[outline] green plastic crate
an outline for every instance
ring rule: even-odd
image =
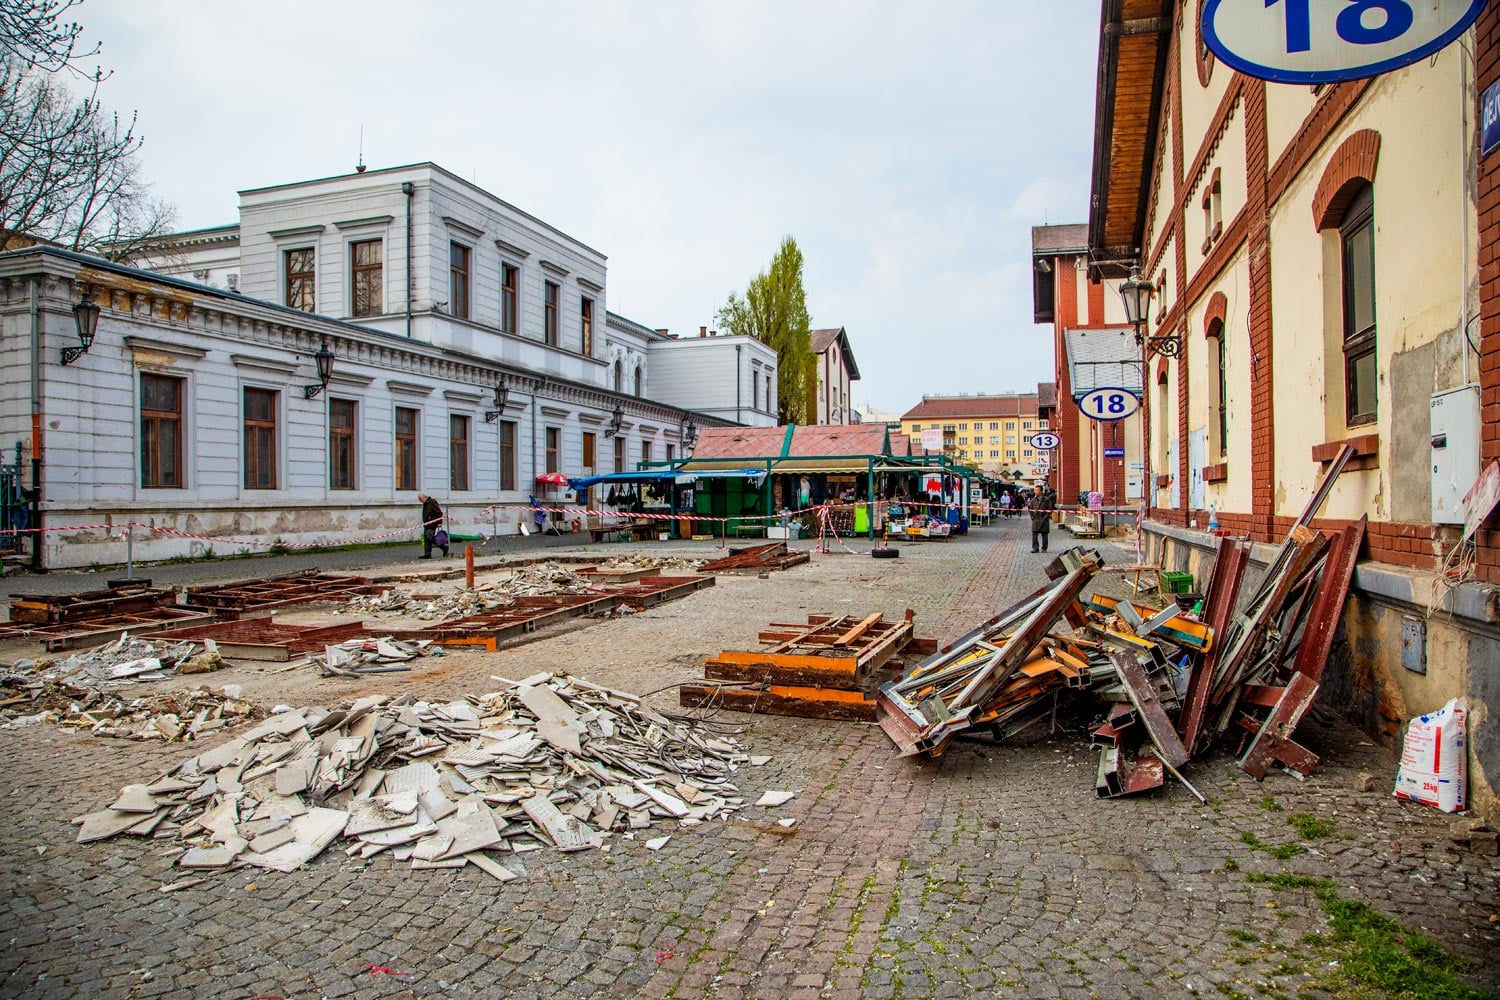
[[[1191,573],[1182,571],[1164,571],[1159,574],[1164,592],[1178,594],[1191,592],[1193,587],[1193,577]]]

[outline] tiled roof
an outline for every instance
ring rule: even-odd
[[[1032,228],[1032,251],[1034,255],[1073,251],[1086,251],[1088,244],[1088,224],[1083,224],[1036,226]]]
[[[886,429],[883,424],[855,425],[821,425],[796,427],[789,456],[859,456],[884,454],[886,442]]]
[[[1021,394],[927,397],[902,416],[902,420],[937,420],[953,418],[995,417],[1036,415],[1038,408],[1037,393]]]
[[[795,426],[787,457],[864,456],[885,454],[886,430],[883,424]],[[703,429],[692,454],[693,460],[759,460],[782,457],[786,439],[787,427],[769,428],[721,427]]]
[[[812,350],[816,353],[822,353],[835,341],[842,332],[842,328],[828,328],[810,331]]]
[[[1058,402],[1057,387],[1056,382],[1043,382],[1038,384],[1038,406],[1044,408],[1055,408]]]
[[[758,458],[779,456],[782,450],[786,427],[709,427],[702,429],[692,454],[694,460],[707,459]]]
[[[823,354],[836,340],[840,344],[842,360],[852,381],[861,378],[845,329],[841,327],[819,329],[810,331],[811,346],[814,354]]]

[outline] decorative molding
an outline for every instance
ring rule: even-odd
[[[546,259],[539,259],[539,264],[544,270],[561,277],[565,277],[571,272],[567,268]]]
[[[300,368],[298,364],[250,355],[236,354],[231,354],[230,359],[236,368],[253,369],[284,376],[293,376]]]
[[[1378,131],[1366,128],[1355,131],[1341,143],[1330,159],[1318,183],[1311,208],[1316,229],[1322,230],[1338,226],[1359,182],[1374,184],[1382,136]]]
[[[442,393],[445,399],[450,401],[466,403],[477,405],[483,403],[485,398],[482,394],[475,392],[471,392],[455,389],[445,389]]]
[[[451,216],[441,216],[442,221],[448,228],[469,236],[474,239],[481,239],[484,235],[484,230],[471,224]]]
[[[567,409],[546,405],[548,404],[539,404],[538,408],[543,415],[556,418],[567,418],[573,415],[573,411]]]
[[[200,348],[146,338],[135,335],[127,335],[121,338],[127,348],[135,353],[148,353],[167,355],[177,359],[192,361],[200,360],[206,356],[209,351]]]
[[[604,285],[579,275],[575,280],[578,285],[587,290],[597,293],[602,293],[604,290]]]
[[[308,236],[315,236],[320,234],[327,228],[323,223],[278,230],[270,230],[267,235],[274,240],[280,241],[293,239]]]
[[[433,385],[406,382],[393,379],[386,379],[387,388],[392,394],[425,397],[430,395],[433,390]]]
[[[368,387],[375,381],[374,377],[360,374],[348,373],[341,373],[336,371],[330,379],[330,385],[341,385],[358,388]]]
[[[341,230],[388,224],[394,220],[394,215],[388,215],[375,216],[348,220],[336,221],[332,225]]]
[[[524,259],[531,255],[531,251],[498,238],[494,240],[494,244],[501,253],[515,258]]]
[[[1227,299],[1222,291],[1215,291],[1208,301],[1203,318],[1204,332],[1204,337],[1211,337],[1222,336],[1225,330],[1227,311]],[[1219,323],[1218,333],[1213,332],[1215,320]]]

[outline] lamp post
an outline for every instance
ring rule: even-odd
[[[304,397],[310,400],[318,396],[327,386],[331,379],[335,355],[324,339],[314,354],[316,369],[319,380],[318,384],[304,387]]]
[[[679,439],[683,447],[685,455],[694,448],[699,433],[699,429],[691,417],[687,416],[679,426]]]
[[[611,418],[605,428],[605,438],[613,438],[619,433],[623,422],[623,410],[621,405],[617,404],[612,413]]]
[[[502,414],[508,402],[509,390],[503,380],[498,380],[494,388],[494,408],[484,413],[484,422],[489,423],[495,422]]]
[[[1142,350],[1141,365],[1141,393],[1144,400],[1147,390],[1148,361],[1151,349],[1155,349],[1165,356],[1177,356],[1181,345],[1176,337],[1149,338],[1143,335],[1141,328],[1149,323],[1150,301],[1156,289],[1141,277],[1138,265],[1132,265],[1130,274],[1119,290],[1128,320],[1135,329],[1135,340]],[[1152,474],[1150,455],[1149,419],[1143,417],[1141,427],[1143,481],[1142,486],[1142,499],[1148,514],[1153,504],[1155,486]],[[1125,475],[1128,481],[1128,467]]]
[[[73,310],[77,335],[81,346],[63,348],[60,362],[65,366],[70,364],[88,352],[95,338],[101,308],[94,302],[92,293],[86,291],[80,301],[73,306]]]

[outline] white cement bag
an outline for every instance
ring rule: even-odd
[[[1465,809],[1466,745],[1466,704],[1463,698],[1454,698],[1439,711],[1411,719],[1404,742],[1394,790],[1395,797],[1434,806],[1447,813]]]

